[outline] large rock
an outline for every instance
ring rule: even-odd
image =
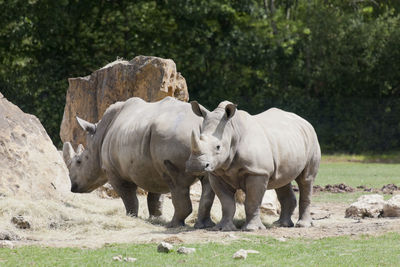
[[[279,214],[281,209],[275,190],[266,190],[260,208],[260,212],[265,215],[270,215],[275,216]],[[192,201],[193,200],[199,201],[200,199],[202,190],[200,181],[197,182],[191,186],[190,193]],[[240,189],[236,191],[235,196],[235,200],[237,204],[243,205],[245,201],[246,196],[243,190]]]
[[[400,217],[400,194],[396,194],[398,195],[395,195],[384,204],[383,211],[383,217]]]
[[[182,75],[176,69],[176,65],[172,60],[145,56],[139,56],[130,61],[118,60],[113,62],[96,71],[89,76],[77,78],[70,78],[63,118],[60,131],[60,137],[63,142],[70,141],[75,149],[79,143],[85,144],[85,133],[80,128],[75,119],[75,115],[91,122],[97,122],[101,117],[109,105],[118,101],[123,101],[131,97],[136,96],[150,102],[157,101],[167,96],[173,96],[183,101],[188,101],[189,97],[186,82]]]
[[[280,214],[281,208],[279,201],[276,194],[275,190],[266,190],[266,191],[263,198],[262,203],[260,207],[260,212],[263,214],[276,216],[276,215]]]
[[[356,202],[352,204],[347,208],[345,212],[345,216],[346,218],[350,217],[357,218],[371,217],[376,218],[382,214],[382,212],[385,202],[383,198],[383,196],[377,194],[373,194],[371,195],[366,195],[360,196]]]
[[[280,204],[276,194],[275,190],[266,190],[260,207],[260,211],[262,214],[275,216],[279,214],[280,214]],[[244,204],[245,202],[246,195],[243,190],[238,189],[235,194],[235,198],[236,202],[240,204]]]
[[[23,112],[15,105],[10,102],[0,93],[0,194],[7,196],[31,197],[33,199],[60,197],[60,193],[69,191],[70,183],[67,170],[62,158],[38,119],[34,116]]]

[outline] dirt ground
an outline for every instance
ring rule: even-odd
[[[400,218],[376,218],[356,219],[344,218],[345,210],[350,204],[317,203],[312,205],[313,228],[285,228],[275,227],[270,224],[279,217],[267,215],[261,216],[268,229],[252,232],[235,231],[231,232],[217,232],[206,230],[197,230],[193,228],[197,211],[199,195],[192,195],[194,211],[187,220],[187,226],[174,229],[169,229],[165,227],[167,221],[172,218],[173,209],[171,200],[167,195],[164,199],[163,212],[163,219],[149,220],[148,215],[145,196],[139,196],[140,203],[139,218],[126,217],[121,199],[103,199],[94,194],[71,194],[59,203],[44,200],[38,201],[9,199],[5,198],[0,199],[0,239],[10,239],[16,246],[25,245],[37,245],[61,247],[77,247],[96,248],[112,243],[142,243],[166,241],[173,243],[220,242],[230,242],[236,240],[245,239],[250,235],[256,235],[276,238],[283,241],[289,238],[305,238],[318,239],[326,237],[347,235],[352,236],[364,234],[377,235],[389,232],[400,232]],[[10,221],[11,217],[21,214],[31,225],[30,229],[18,229]],[[212,211],[212,217],[214,221],[219,221],[221,214],[219,202],[216,197]],[[244,222],[244,206],[238,204],[235,218],[238,225]],[[293,222],[297,220],[297,208],[293,217]]]

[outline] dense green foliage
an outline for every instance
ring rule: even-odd
[[[398,244],[400,240],[400,235],[396,233],[391,233],[381,236],[361,236],[356,238],[344,237],[336,237],[313,240],[309,239],[288,239],[285,243],[272,238],[263,236],[246,236],[246,240],[242,240],[227,244],[215,243],[193,244],[183,244],[187,247],[196,247],[196,253],[188,255],[181,255],[175,252],[167,254],[156,252],[157,244],[136,244],[114,245],[98,249],[60,248],[51,248],[32,246],[27,246],[14,249],[0,249],[0,265],[5,266],[129,266],[135,265],[142,266],[396,266],[400,260],[400,248]],[[231,256],[240,249],[251,249],[259,251],[259,254],[249,254],[246,260],[235,260]],[[138,258],[135,263],[113,261],[112,257],[117,256]]]
[[[221,100],[227,99],[237,103],[241,109],[256,113],[273,106],[297,113],[315,125],[324,152],[339,151],[351,152],[366,151],[386,151],[400,149],[400,2],[395,0],[356,1],[322,0],[156,0],[150,1],[102,0],[97,1],[85,0],[0,0],[1,15],[0,20],[0,92],[26,112],[37,114],[55,143],[59,144],[58,134],[68,85],[67,78],[86,75],[119,57],[130,59],[138,55],[152,55],[173,59],[187,81],[191,97],[212,110]]]

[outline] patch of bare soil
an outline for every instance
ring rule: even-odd
[[[275,227],[268,229],[263,233],[260,230],[260,234],[277,238],[283,237],[286,238],[295,238],[300,237],[305,238],[318,239],[326,237],[339,236],[347,235],[348,236],[354,236],[363,234],[376,235],[382,234],[388,232],[400,232],[400,218],[375,218],[353,219],[344,217],[345,211],[349,204],[327,203],[317,203],[312,205],[312,209],[313,227],[309,228],[281,228]],[[297,215],[297,209],[294,214]]]
[[[0,239],[11,240],[16,246],[25,245],[40,245],[60,247],[87,247],[91,248],[100,247],[110,243],[144,243],[166,241],[175,243],[218,242],[228,243],[237,240],[245,239],[251,235],[257,235],[278,238],[282,241],[286,238],[306,238],[317,239],[326,237],[347,235],[352,236],[363,234],[379,235],[388,232],[400,232],[400,218],[375,218],[357,219],[343,218],[348,204],[317,203],[312,205],[313,228],[283,228],[271,226],[273,222],[279,217],[262,214],[262,218],[268,229],[251,232],[234,231],[230,232],[217,232],[206,230],[197,230],[193,228],[197,213],[199,194],[192,195],[194,211],[187,220],[188,226],[179,228],[171,229],[165,227],[167,221],[171,219],[173,214],[173,206],[170,198],[164,196],[163,219],[148,219],[147,205],[144,196],[139,196],[140,203],[139,218],[126,217],[121,199],[103,199],[94,194],[71,194],[60,203],[48,201],[33,201],[22,199],[9,199],[4,197],[0,197]],[[19,228],[11,222],[14,216],[21,216],[30,223],[30,228],[26,229]],[[221,217],[221,205],[216,197],[212,210],[212,217],[214,221],[219,221]],[[238,204],[235,218],[238,225],[243,224],[245,216],[243,205]],[[298,212],[296,208],[292,221],[296,222]]]

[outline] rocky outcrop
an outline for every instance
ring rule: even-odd
[[[370,195],[366,195],[360,196],[356,202],[350,205],[350,207],[346,209],[345,214],[346,218],[350,217],[354,218],[358,217],[360,218],[369,217],[376,218],[381,215],[383,207],[385,203],[383,196],[377,194],[374,194]]]
[[[364,195],[358,198],[357,202],[353,203],[347,208],[345,213],[345,217],[358,218],[371,217],[375,218],[380,217],[400,217],[400,194],[395,195],[390,199],[385,202],[383,196],[376,194],[370,195]]]
[[[383,208],[383,212],[382,216],[385,217],[400,217],[400,194],[396,194],[398,195],[395,195],[385,203]]]
[[[275,216],[280,214],[281,208],[280,204],[277,197],[275,190],[266,190],[266,191],[263,198],[262,203],[260,207],[260,212],[263,214]]]
[[[280,214],[280,204],[277,197],[275,190],[266,190],[260,207],[260,211],[262,214],[275,216],[279,214]],[[238,189],[235,194],[235,198],[236,202],[240,204],[244,204],[245,202],[246,195],[243,190]]]
[[[33,199],[48,198],[57,198],[63,193],[69,191],[70,184],[68,176],[68,172],[62,158],[38,119],[34,116],[23,112],[15,105],[10,102],[0,93],[0,191],[0,195],[14,197],[12,196],[29,197]]]
[[[266,190],[261,204],[260,209],[261,214],[275,216],[279,214],[281,209],[275,190]],[[192,200],[199,201],[201,196],[201,185],[200,181],[199,181],[192,185],[190,190],[191,198]],[[244,204],[246,195],[243,190],[240,190],[240,189],[236,191],[235,196],[235,200],[237,204],[242,205]]]
[[[63,118],[60,131],[60,137],[63,142],[71,142],[74,148],[79,144],[85,144],[85,133],[81,130],[76,121],[75,116],[78,116],[88,121],[93,122],[98,122],[109,105],[117,101],[123,101],[131,97],[136,96],[150,102],[157,101],[167,96],[173,96],[183,101],[188,101],[189,96],[185,79],[176,69],[176,65],[172,60],[146,56],[139,56],[130,61],[118,60],[113,62],[96,71],[89,76],[77,78],[70,78]]]

